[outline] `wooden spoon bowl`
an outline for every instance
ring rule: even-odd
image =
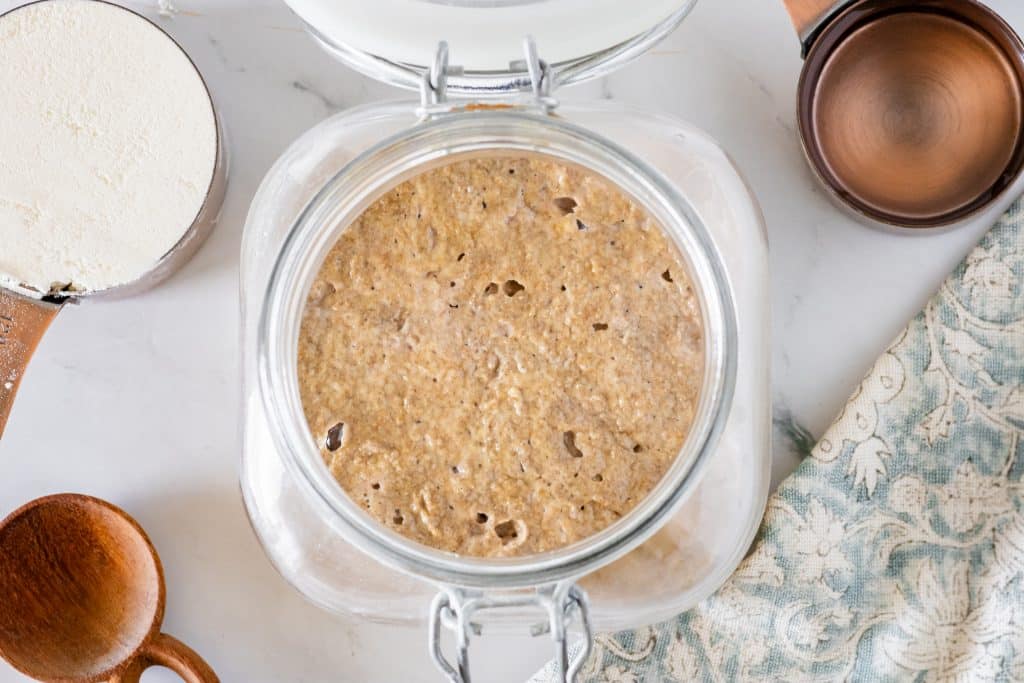
[[[143,670],[152,664],[170,667],[190,683],[215,683],[218,677],[198,655],[175,639],[160,633],[165,604],[165,587],[160,559],[147,536],[138,524],[122,510],[102,500],[82,495],[64,494],[37,499],[15,511],[0,524],[0,655],[19,671],[37,680],[58,683],[137,682]]]

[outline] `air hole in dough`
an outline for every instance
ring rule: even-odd
[[[574,198],[570,197],[558,197],[553,200],[553,202],[557,208],[561,211],[563,215],[567,215],[573,213],[578,204]]]
[[[515,280],[509,280],[504,283],[503,288],[504,293],[509,297],[513,297],[518,293],[526,289],[522,284]]]
[[[576,434],[572,431],[566,431],[563,435],[563,441],[566,448],[572,456],[578,458],[583,457],[583,452],[577,447],[575,442]]]
[[[507,520],[496,525],[494,529],[497,536],[502,540],[503,544],[507,544],[518,537],[519,533],[515,522],[511,520]]]
[[[343,422],[339,422],[328,430],[326,440],[326,448],[330,451],[336,451],[343,445],[345,425]]]

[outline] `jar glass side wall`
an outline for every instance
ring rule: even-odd
[[[768,272],[766,235],[762,215],[752,193],[725,152],[709,135],[678,119],[612,104],[592,104],[565,108],[560,113],[631,150],[664,175],[683,192],[710,231],[728,270],[739,323],[737,386],[725,431],[700,485],[661,531],[632,553],[582,581],[599,611],[603,629],[638,626],[632,612],[642,610],[648,623],[670,617],[692,607],[716,589],[738,565],[752,541],[765,506],[770,479],[771,439]]]
[[[293,142],[267,173],[256,193],[248,214],[241,247],[241,300],[244,315],[251,304],[255,306],[253,315],[247,316],[244,322],[246,331],[254,330],[258,313],[270,274],[284,241],[304,209],[329,180],[353,159],[381,140],[416,124],[415,105],[405,101],[384,104],[373,104],[344,111],[318,124]]]
[[[250,208],[243,237],[240,276],[242,316],[243,402],[241,485],[247,511],[256,534],[279,573],[309,599],[328,610],[348,613],[384,622],[419,621],[435,591],[429,584],[390,570],[335,535],[325,518],[329,512],[295,479],[290,476],[274,446],[256,391],[256,325],[272,268],[288,234],[301,212],[322,188],[345,165],[375,143],[417,122],[408,102],[351,109],[326,120],[297,139],[268,172]]]
[[[681,123],[611,106],[563,107],[558,114],[620,143],[661,171],[681,189],[706,223],[725,259],[740,316],[740,367],[736,398],[720,446],[705,474],[705,479],[667,527],[633,553],[588,578],[597,629],[640,625],[692,606],[728,574],[745,551],[762,509],[767,487],[768,457],[767,316],[764,237],[758,210],[730,161],[709,138]],[[270,270],[291,225],[319,188],[351,159],[377,141],[414,123],[410,104],[345,113],[325,122],[297,141],[273,169],[256,197],[246,228],[242,267],[245,370],[245,409],[243,489],[254,526],[276,567],[303,593],[326,608],[384,620],[421,621],[433,586],[382,566],[346,542],[327,524],[323,503],[289,476],[273,446],[256,393],[255,338],[258,313]],[[663,581],[668,564],[674,581]],[[735,477],[737,466],[750,476]],[[657,575],[657,583],[644,578]]]

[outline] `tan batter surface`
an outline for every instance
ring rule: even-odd
[[[692,421],[701,381],[703,354],[699,307],[677,252],[645,211],[598,176],[541,157],[468,159],[424,173],[383,196],[346,231],[328,255],[309,296],[300,331],[298,377],[306,418],[325,459],[341,486],[377,520],[407,537],[436,548],[474,556],[523,555],[558,548],[596,533],[626,514],[655,486],[677,454]]]

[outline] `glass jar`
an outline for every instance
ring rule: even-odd
[[[528,40],[524,72],[529,78],[528,93],[496,105],[454,105],[445,100],[446,50],[439,49],[433,67],[423,73],[421,101],[375,104],[339,113],[299,137],[270,170],[253,200],[243,236],[241,279],[244,362],[242,492],[253,527],[277,570],[304,595],[325,609],[383,622],[429,623],[433,656],[452,681],[467,679],[466,651],[470,635],[484,627],[550,632],[569,680],[586,654],[586,648],[570,663],[565,645],[566,624],[575,618],[590,631],[631,627],[667,618],[696,604],[724,581],[746,552],[764,510],[770,470],[770,421],[766,237],[757,203],[727,155],[708,135],[672,117],[608,102],[558,107],[549,90],[558,74],[538,59]],[[414,175],[469,155],[541,155],[584,168],[607,179],[648,210],[682,254],[700,302],[705,332],[705,375],[695,420],[677,459],[657,486],[637,507],[606,530],[570,546],[538,555],[497,559],[463,557],[422,546],[382,526],[351,501],[327,470],[303,416],[296,372],[299,322],[311,283],[336,239],[377,197]],[[438,631],[443,624],[455,629],[459,652],[455,665],[440,653]]]

